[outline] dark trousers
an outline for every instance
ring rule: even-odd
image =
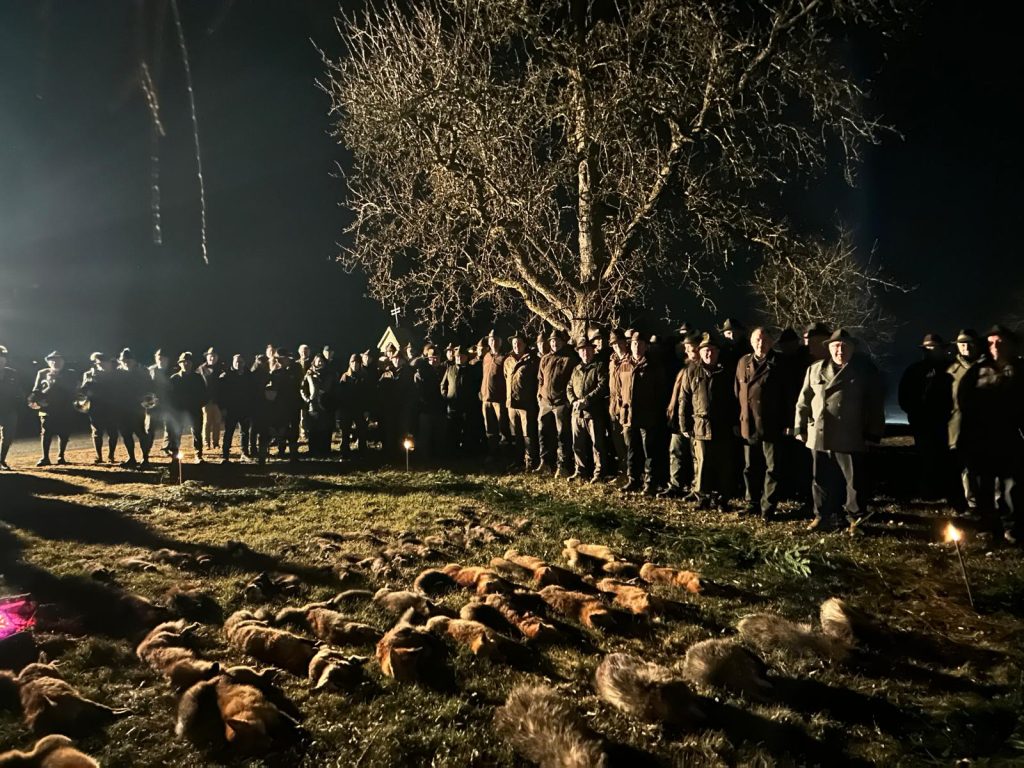
[[[814,450],[812,457],[812,496],[815,518],[831,523],[839,523],[840,511],[844,512],[848,521],[853,522],[865,512],[867,496],[866,454],[862,452],[844,453]],[[845,498],[845,503],[840,503],[840,498]]]
[[[538,415],[536,410],[512,408],[508,410],[510,427],[516,456],[522,458],[524,468],[529,469],[535,466],[538,461]]]
[[[745,501],[752,506],[759,503],[761,512],[767,514],[775,511],[781,499],[779,477],[776,466],[776,459],[781,456],[782,452],[774,441],[761,440],[755,443],[745,443],[743,447],[744,453],[744,465],[743,476],[745,488]]]
[[[611,446],[613,450],[618,472],[628,474],[629,459],[623,425],[616,418],[609,421],[609,431]]]
[[[953,449],[950,453],[950,460],[948,464],[952,469],[951,473],[956,479],[950,483],[950,503],[957,511],[975,510],[978,506],[979,478],[975,469],[969,465],[966,452],[960,449]]]
[[[341,450],[343,457],[350,454],[353,436],[357,441],[357,450],[361,453],[366,450],[368,428],[364,412],[353,413],[340,410],[337,422],[340,433],[341,443]]]
[[[132,462],[136,461],[135,450],[135,437],[138,437],[140,450],[142,454],[143,461],[148,461],[151,444],[145,426],[145,413],[141,409],[136,412],[125,414],[121,419],[120,433],[128,454],[128,460]]]
[[[1011,450],[997,455],[989,451],[980,452],[980,455],[968,455],[968,469],[977,480],[977,512],[993,532],[1013,531],[1019,528],[1020,522],[1019,517],[1024,507],[1024,501],[1021,497],[1022,486],[1021,479],[1024,457],[1017,451]]]
[[[646,487],[659,487],[663,480],[663,467],[661,459],[665,453],[662,431],[659,427],[645,427],[630,425],[623,428],[623,432],[627,453],[627,475],[630,483],[638,482],[642,479]]]
[[[731,435],[707,440],[694,439],[692,443],[695,459],[695,476],[693,486],[694,493],[703,498],[709,497],[730,498],[736,485],[735,474],[735,462],[736,440]]]
[[[505,403],[492,401],[486,401],[481,404],[482,419],[487,443],[488,453],[492,456],[496,455],[500,445],[508,442],[509,430],[508,415]]]
[[[58,438],[58,455],[60,459],[64,458],[70,435],[70,414],[40,414],[41,436],[41,446],[42,458],[49,459],[53,437]]]
[[[109,418],[96,418],[90,411],[90,429],[97,460],[102,460],[103,454],[104,438],[106,438],[108,449],[108,460],[113,463],[118,440],[119,430],[114,420]]]
[[[252,419],[242,412],[227,409],[223,411],[225,431],[222,446],[222,457],[228,459],[236,430],[240,435],[241,453],[245,456],[251,456],[250,448],[252,443]]]
[[[18,421],[18,415],[17,411],[12,409],[9,413],[0,413],[0,463],[5,463],[8,454],[16,434]]]
[[[147,438],[151,447],[156,444],[157,431],[162,429],[163,433],[161,448],[166,451],[169,451],[169,435],[167,423],[167,412],[163,407],[151,409],[146,415],[146,428]]]
[[[540,463],[548,466],[552,466],[567,472],[572,465],[572,428],[571,407],[567,405],[542,405],[538,417]]]
[[[678,433],[672,433],[669,446],[669,487],[674,490],[681,490],[689,488],[693,482],[695,469],[693,451],[690,439]]]
[[[576,474],[589,477],[599,478],[602,473],[602,465],[605,448],[605,420],[599,416],[590,417],[577,411],[572,414],[572,440]]]
[[[183,434],[191,432],[194,449],[198,457],[203,457],[203,441],[202,436],[203,414],[202,408],[191,411],[179,411],[168,415],[167,425],[168,429],[168,449],[173,457],[178,455]]]

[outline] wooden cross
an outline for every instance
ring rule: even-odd
[[[399,315],[403,314],[403,310],[395,304],[390,313],[394,318],[396,324],[397,326]]]

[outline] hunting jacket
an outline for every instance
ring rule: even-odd
[[[738,419],[738,407],[736,398],[734,377],[727,366],[720,361],[713,366],[693,362],[685,368],[681,387],[680,420],[680,431],[696,440],[707,441],[733,437]]]
[[[866,451],[868,441],[877,442],[883,437],[885,428],[884,389],[880,373],[871,360],[862,355],[857,355],[840,369],[829,359],[816,362],[808,368],[797,405],[794,423],[794,434],[803,438],[807,447],[812,450],[850,453]]]
[[[567,396],[568,400],[580,414],[583,418],[591,419],[597,418],[604,421],[608,408],[609,387],[607,369],[604,364],[595,359],[588,364],[577,366],[573,371],[567,390]]]

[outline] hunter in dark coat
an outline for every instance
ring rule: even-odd
[[[55,351],[46,356],[47,368],[38,371],[30,397],[30,401],[38,406],[41,429],[41,459],[36,463],[39,467],[51,465],[50,453],[53,437],[58,437],[58,455],[57,464],[62,465],[67,463],[65,454],[75,416],[73,403],[77,389],[74,372],[65,367],[64,358],[59,352]]]
[[[171,395],[171,410],[168,416],[169,448],[173,456],[179,456],[181,436],[187,431],[191,431],[197,464],[203,462],[203,442],[202,438],[203,408],[209,401],[205,382],[202,376],[194,370],[193,353],[185,352],[178,357],[179,370],[170,377]]]
[[[550,351],[540,359],[538,378],[540,465],[537,470],[544,471],[554,467],[555,476],[567,477],[572,474],[572,425],[571,412],[566,392],[573,370],[579,362],[577,356],[566,347],[565,335],[556,329],[549,338]]]
[[[118,392],[113,360],[101,352],[95,352],[90,357],[93,366],[84,372],[79,395],[87,400],[91,434],[96,455],[94,463],[99,464],[103,463],[103,455],[104,439],[106,439],[108,450],[107,456],[108,463],[114,464],[119,432],[118,413]]]
[[[468,350],[460,345],[454,348],[456,363],[448,367],[440,383],[440,393],[446,405],[447,429],[449,448],[453,453],[459,450],[469,452],[479,448],[480,436],[478,412],[480,384],[480,366],[470,364]]]
[[[155,394],[152,379],[147,369],[139,364],[131,350],[125,347],[119,357],[120,367],[117,372],[119,407],[119,420],[121,435],[129,458],[120,466],[129,469],[148,469],[151,444],[146,426],[146,412],[144,404]],[[135,447],[137,437],[142,459],[141,466],[137,461]]]
[[[752,352],[741,357],[735,372],[735,392],[739,407],[740,436],[743,440],[745,500],[748,514],[760,513],[765,520],[774,516],[781,498],[780,485],[781,465],[786,459],[782,443],[786,429],[790,426],[794,417],[794,409],[790,406],[789,393],[791,383],[786,360],[773,350],[774,340],[765,328],[755,328],[751,334]]]
[[[251,458],[250,450],[253,411],[255,406],[254,390],[247,362],[241,354],[234,354],[230,369],[221,374],[216,390],[216,394],[222,415],[225,430],[222,446],[222,459],[224,463],[230,462],[230,451],[236,431],[240,432],[241,453],[244,458]]]
[[[710,334],[705,334],[698,346],[699,362],[686,367],[682,383],[679,413],[681,434],[692,439],[695,458],[695,476],[692,493],[703,509],[714,505],[723,507],[735,489],[736,440],[738,410],[735,392],[735,368],[730,370],[722,363],[718,343]]]
[[[641,490],[647,495],[656,495],[663,478],[663,459],[666,453],[664,442],[665,427],[664,422],[665,405],[668,395],[664,371],[658,363],[647,355],[648,342],[641,333],[635,332],[631,339],[631,355],[620,363],[618,370],[619,381],[617,410],[627,449],[627,482],[620,490],[626,494]]]
[[[506,403],[512,439],[517,460],[521,457],[523,469],[528,472],[536,468],[538,461],[538,392],[539,362],[537,357],[528,347],[524,336],[518,333],[511,336],[511,353],[505,358],[504,369],[506,384]]]
[[[947,373],[950,362],[944,341],[936,334],[927,334],[922,344],[923,358],[911,364],[901,378],[898,390],[898,404],[907,415],[914,438],[920,464],[920,486],[925,497],[932,498],[941,490],[949,474],[948,425],[952,407],[952,379]]]
[[[969,467],[979,476],[978,510],[997,534],[1001,532],[1007,542],[1016,543],[1020,535],[1022,504],[1020,485],[1024,472],[1024,361],[1016,355],[1016,334],[1002,326],[995,326],[987,333],[988,356],[965,373],[958,390],[958,398],[961,415],[961,441],[965,448]]]
[[[575,461],[575,471],[570,479],[588,480],[592,482],[600,481],[602,473],[602,462],[605,451],[605,440],[609,392],[607,366],[596,358],[596,350],[592,341],[584,336],[579,341],[576,350],[582,363],[573,370],[567,389],[567,398],[571,406],[572,420],[573,450]]]
[[[947,440],[954,465],[959,474],[959,481],[956,488],[951,491],[951,504],[959,511],[973,510],[977,507],[978,477],[968,466],[966,448],[961,439],[962,414],[959,402],[959,389],[967,373],[984,359],[979,350],[980,344],[976,332],[972,329],[963,329],[958,332],[956,340],[957,353],[946,371],[949,382],[951,407],[947,425]]]
[[[25,401],[24,391],[19,382],[15,370],[7,366],[8,349],[0,344],[0,470],[11,470],[6,460],[17,430],[18,414]]]

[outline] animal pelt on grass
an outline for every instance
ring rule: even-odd
[[[211,595],[197,588],[180,585],[174,585],[165,594],[164,603],[169,610],[176,615],[190,620],[211,624],[220,624],[223,619],[223,609]]]
[[[523,635],[517,625],[508,619],[498,608],[483,602],[472,601],[463,606],[458,614],[460,619],[481,623],[498,633],[510,638],[515,638]]]
[[[515,549],[508,549],[501,560],[518,570],[521,574],[529,576],[535,586],[539,588],[553,585],[572,590],[586,592],[593,592],[594,588],[577,574],[564,568],[550,564],[539,558],[532,556],[520,554]]]
[[[876,619],[863,611],[849,605],[839,598],[830,598],[821,604],[819,615],[823,633],[850,646],[863,644],[885,646],[891,642],[894,633]]]
[[[427,569],[418,574],[413,584],[413,589],[426,595],[431,596],[442,595],[454,590],[458,585],[454,579],[448,574],[443,571],[436,569]]]
[[[596,596],[568,590],[552,585],[540,590],[539,594],[552,609],[562,615],[575,620],[584,626],[594,629],[613,629],[621,624],[617,616]]]
[[[624,583],[611,578],[605,578],[598,582],[596,586],[602,592],[614,595],[613,603],[618,606],[634,614],[641,616],[651,616],[655,613],[663,611],[665,607],[665,602],[654,596],[641,587]]]
[[[309,664],[316,652],[315,643],[308,639],[300,637],[288,631],[271,627],[265,622],[257,620],[250,611],[238,611],[230,616],[224,624],[224,630],[229,644],[237,650],[260,661],[276,666],[303,677],[307,675]]]
[[[446,636],[458,644],[468,649],[475,655],[498,661],[504,661],[521,658],[522,648],[513,641],[479,622],[465,619],[453,619],[446,617],[434,617],[427,621],[426,629],[440,636]]]
[[[161,623],[151,631],[136,648],[136,654],[138,658],[169,681],[175,689],[185,690],[201,680],[211,678],[220,672],[220,664],[198,658],[191,646],[195,642],[192,633],[198,625],[188,624],[183,620]]]
[[[435,603],[423,595],[407,590],[391,590],[387,588],[382,588],[373,595],[373,602],[389,613],[401,616],[411,609],[417,613],[427,618],[439,615],[453,617],[457,615],[455,611]]]
[[[509,742],[515,751],[525,759],[544,768],[606,768],[611,764],[602,738],[588,728],[567,701],[549,687],[522,685],[513,690],[505,703],[495,714],[494,727],[499,736]]]
[[[293,741],[300,733],[296,719],[284,711],[257,686],[240,680],[240,676],[225,673],[209,680],[199,682],[187,690],[179,702],[178,717],[175,732],[199,747],[210,748],[226,748],[241,755],[258,755]]]
[[[324,642],[337,645],[373,645],[384,635],[382,631],[366,624],[354,621],[339,612],[318,607],[310,610],[307,615],[308,624],[313,634]]]
[[[353,690],[365,681],[364,666],[369,657],[345,655],[331,648],[321,648],[310,662],[308,676],[312,691],[330,691],[337,692]]]
[[[450,683],[450,672],[446,667],[447,653],[444,642],[426,628],[410,624],[404,617],[400,622],[383,635],[376,647],[376,656],[383,674],[401,682],[409,682],[438,686]]]
[[[498,574],[493,569],[475,566],[464,566],[452,563],[445,566],[441,571],[448,576],[460,587],[471,590],[478,595],[482,595],[494,593],[505,593],[514,591],[516,586]]]
[[[652,584],[664,584],[683,588],[687,591],[696,594],[701,591],[700,577],[697,573],[690,571],[658,566],[648,561],[641,566],[639,576],[645,581]]]
[[[812,656],[827,660],[841,660],[847,656],[850,648],[846,641],[814,631],[809,625],[794,623],[780,616],[769,614],[755,614],[744,618],[737,624],[740,637],[745,642],[760,651],[766,653],[775,651],[794,656]]]
[[[519,598],[520,592],[512,595],[491,594],[485,597],[485,605],[499,612],[509,623],[513,624],[524,637],[533,642],[540,643],[555,643],[564,641],[567,635],[537,612],[543,613],[547,604],[538,596],[530,595],[530,599],[535,597],[541,605],[534,605],[531,599],[524,600]],[[475,616],[469,616],[485,622]]]
[[[695,644],[688,649],[684,657],[682,674],[690,682],[710,688],[722,688],[745,696],[755,701],[769,700],[772,684],[767,678],[767,667],[759,657],[732,639],[709,639]]]
[[[38,740],[30,752],[13,750],[0,754],[0,768],[99,768],[99,764],[86,754],[74,748],[71,739],[63,735],[51,735]]]
[[[698,705],[698,699],[680,675],[662,666],[646,662],[632,655],[621,653],[613,653],[605,656],[595,672],[595,688],[601,699],[624,712],[645,722],[662,723],[681,728],[691,728],[703,722],[704,717]]]
[[[130,713],[128,709],[115,709],[83,697],[74,687],[64,680],[54,665],[42,663],[34,663],[27,666],[16,676],[8,672],[0,672],[0,700],[10,702],[14,693],[21,707],[26,725],[35,733],[62,733],[68,735],[89,734]]]

